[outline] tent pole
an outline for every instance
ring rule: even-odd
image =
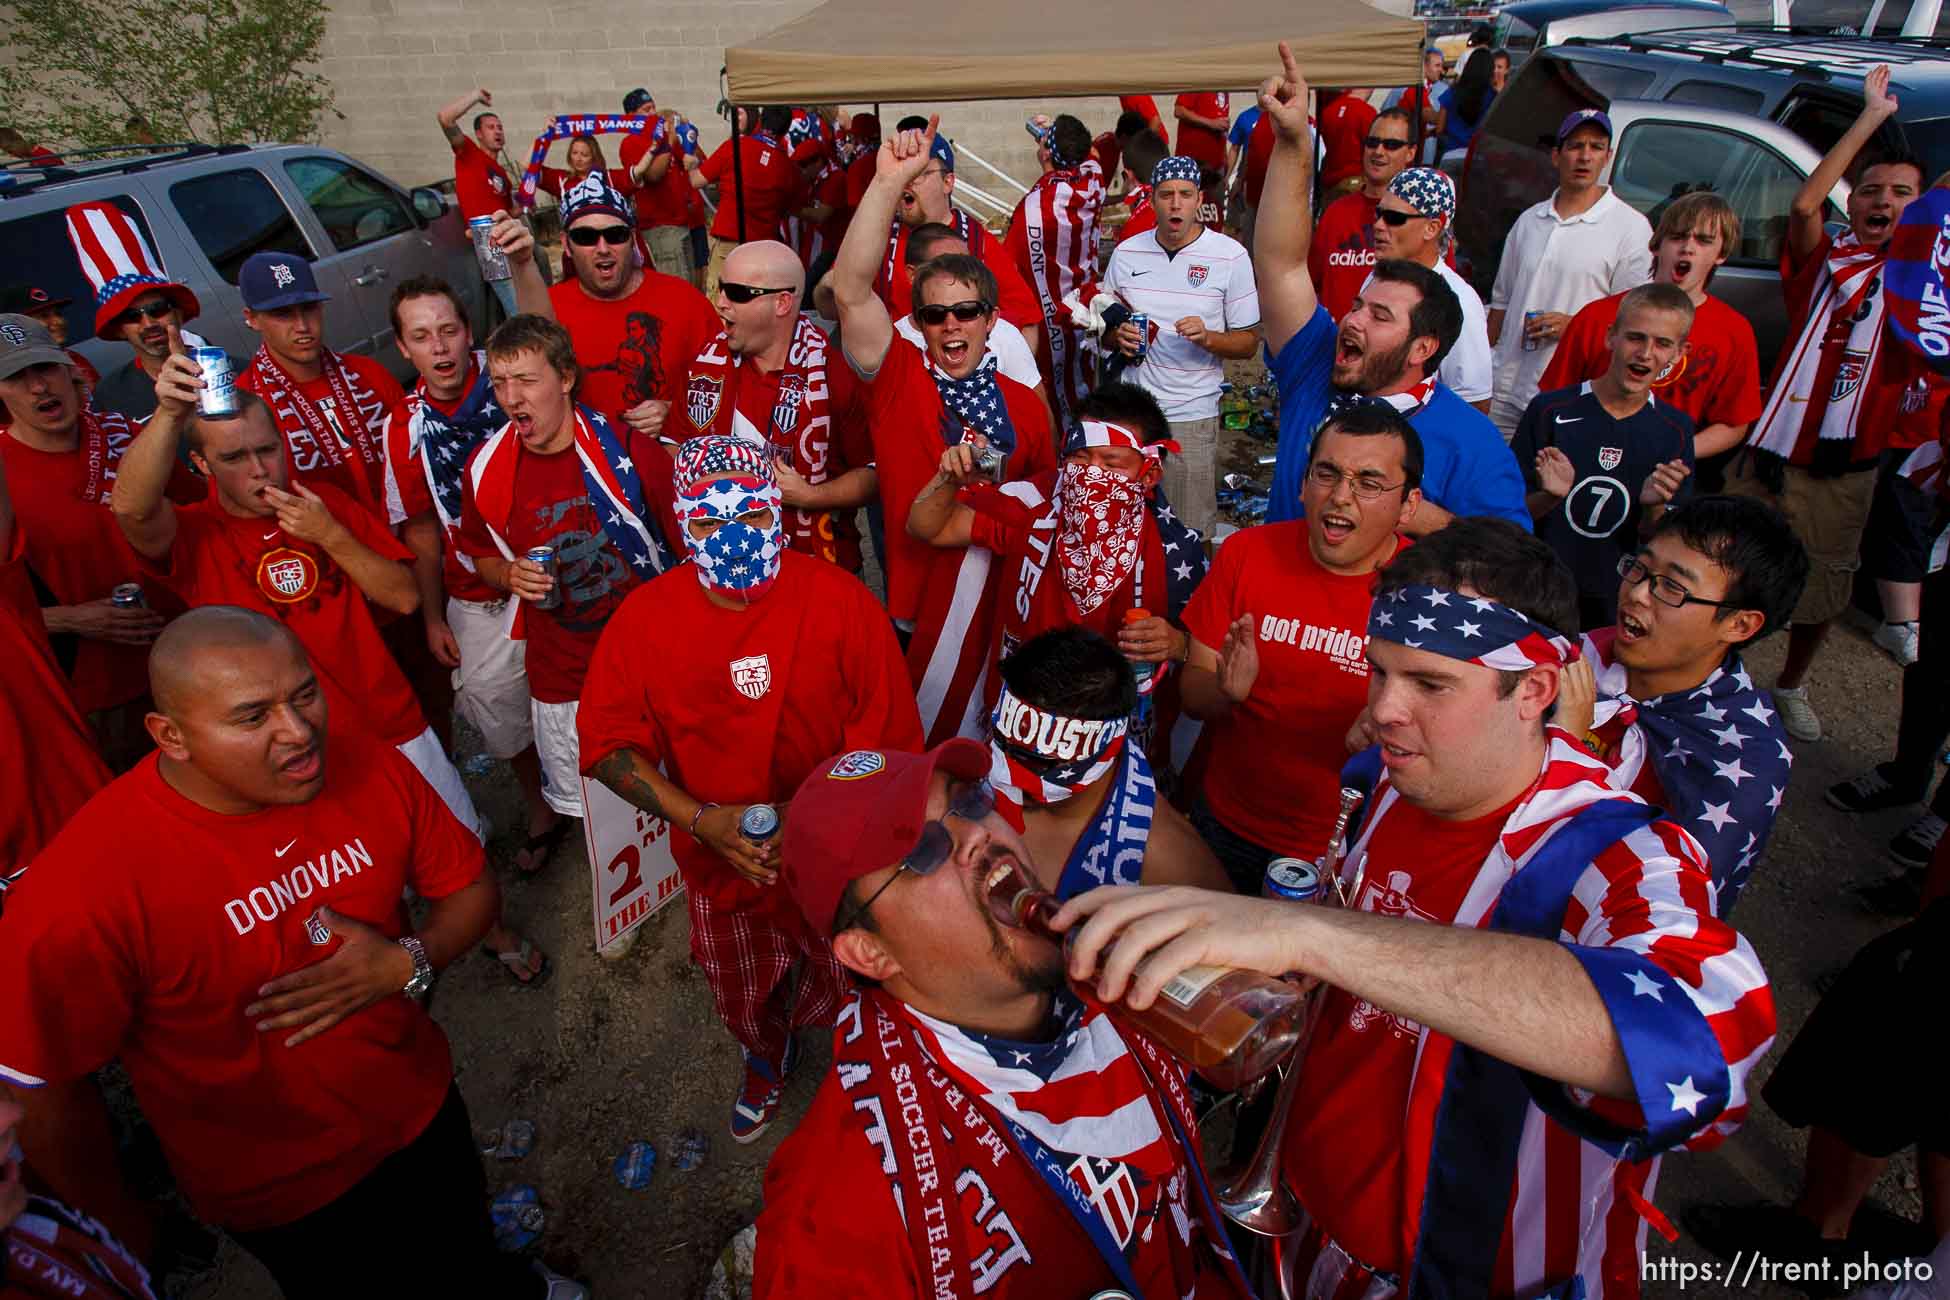
[[[734,191],[737,203],[738,236],[740,245],[746,242],[746,208],[742,177],[742,153],[739,124],[740,107],[733,105],[731,109],[731,136],[734,179]]]

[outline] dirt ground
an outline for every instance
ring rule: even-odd
[[[593,951],[588,865],[578,837],[539,880],[518,880],[511,864],[520,802],[504,769],[471,783],[477,802],[497,823],[490,854],[504,886],[510,921],[549,952],[556,971],[544,989],[518,991],[485,956],[462,960],[440,977],[432,1009],[452,1040],[462,1090],[479,1131],[516,1117],[534,1121],[539,1134],[533,1153],[515,1164],[490,1163],[490,1187],[527,1182],[539,1189],[548,1220],[539,1252],[554,1268],[588,1281],[603,1300],[697,1297],[723,1244],[760,1208],[764,1164],[812,1096],[831,1054],[818,1034],[802,1034],[803,1063],[789,1085],[784,1115],[755,1144],[738,1147],[725,1131],[730,1103],[741,1076],[739,1051],[714,1014],[708,988],[688,959],[688,919],[679,900],[648,921],[636,950],[618,963],[603,962]],[[1852,818],[1827,806],[1821,791],[1892,752],[1900,673],[1857,627],[1834,635],[1810,692],[1828,737],[1796,748],[1792,785],[1771,846],[1741,901],[1737,919],[1772,975],[1783,1036],[1751,1079],[1756,1088],[1817,999],[1814,982],[1894,923],[1869,914],[1850,890],[1893,872],[1881,848],[1911,812]],[[1667,1157],[1656,1188],[1656,1203],[1677,1223],[1683,1209],[1705,1201],[1788,1200],[1797,1186],[1802,1140],[1756,1098],[1747,1127],[1715,1153]],[[256,1262],[226,1242],[218,1267],[183,1293],[198,1300],[269,1300],[277,1292]],[[610,1164],[629,1141],[642,1138],[659,1147],[659,1165],[647,1190],[627,1192],[613,1178]],[[696,1172],[675,1172],[662,1157],[676,1132],[698,1127],[711,1137],[710,1156]],[[1913,1166],[1904,1160],[1876,1188],[1876,1201],[1911,1218],[1919,1209]],[[1225,469],[1252,472],[1251,456],[1272,445],[1229,434]],[[1757,681],[1772,681],[1784,646],[1776,636],[1748,658]],[[1670,1246],[1653,1235],[1651,1256],[1709,1260],[1687,1236]],[[1648,1296],[1678,1296],[1675,1283],[1649,1282]],[[1742,1294],[1792,1295],[1756,1285]],[[463,735],[457,759],[475,751]]]

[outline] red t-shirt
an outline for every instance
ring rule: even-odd
[[[1169,148],[1170,140],[1168,128],[1152,96],[1146,95],[1128,95],[1119,97],[1120,110],[1126,112],[1136,112],[1143,116]]]
[[[465,220],[492,215],[496,210],[510,210],[512,186],[501,166],[472,138],[464,136],[452,145],[455,160],[456,200]]]
[[[399,745],[428,729],[414,694],[379,633],[372,607],[348,574],[319,547],[284,534],[274,518],[230,515],[214,495],[201,502],[176,509],[177,535],[170,554],[159,562],[138,558],[142,567],[193,607],[225,603],[255,610],[280,620],[299,638],[323,687],[334,726],[361,725],[388,744]],[[374,516],[330,484],[310,485],[337,521],[361,543],[385,559],[409,564],[412,553]]]
[[[879,603],[855,577],[788,550],[773,588],[744,610],[728,610],[711,603],[688,563],[652,580],[622,603],[596,650],[577,717],[584,772],[621,747],[635,748],[693,797],[725,804],[787,800],[817,763],[837,752],[865,749],[917,752],[924,748],[918,713],[901,651]],[[753,885],[679,828],[672,846],[688,885],[723,908],[765,908],[796,927],[792,905],[783,890]],[[645,645],[669,646],[667,655],[645,656]]]
[[[1406,1162],[1401,1132],[1418,1045],[1419,1026],[1328,986],[1282,1153],[1285,1176],[1301,1201],[1336,1241],[1371,1269],[1400,1274],[1408,1262],[1402,1256]],[[1521,796],[1489,816],[1465,822],[1445,821],[1397,799],[1366,846],[1369,866],[1355,907],[1381,915],[1412,918],[1437,925],[1450,925]]]
[[[287,1224],[332,1202],[423,1131],[445,1099],[454,1075],[447,1040],[421,1005],[402,996],[386,996],[314,1038],[287,1048],[288,1031],[259,1032],[244,1012],[264,983],[315,963],[336,949],[309,941],[306,920],[322,905],[399,938],[404,886],[437,900],[474,883],[484,867],[483,849],[405,758],[352,728],[329,728],[325,791],[311,801],[226,817],[194,804],[164,782],[153,754],[88,802],[9,895],[0,968],[0,1079],[69,1081],[120,1057],[177,1178],[198,1214],[224,1227],[251,1230]]]
[[[0,677],[0,788],[11,793],[0,804],[0,878],[22,869],[111,775],[74,703],[48,641],[27,565],[19,529],[15,529],[0,563],[0,662],[6,666]]]
[[[1226,160],[1226,131],[1224,127],[1215,129],[1179,118],[1176,154],[1194,158],[1204,167],[1223,172]],[[1175,101],[1175,106],[1204,117],[1226,121],[1229,117],[1229,94],[1225,92],[1179,94]]]
[[[685,280],[644,267],[639,287],[627,297],[608,301],[590,296],[572,276],[550,288],[551,302],[559,322],[570,332],[583,374],[577,400],[620,425],[623,412],[648,399],[681,404],[687,366],[722,328],[722,322],[701,292]]]
[[[1689,415],[1697,429],[1718,423],[1736,425],[1751,424],[1762,412],[1755,338],[1747,318],[1710,294],[1698,308],[1682,354],[1668,371],[1653,381],[1656,397]],[[1570,387],[1603,374],[1610,368],[1611,352],[1607,338],[1625,293],[1594,300],[1575,314],[1540,381],[1540,392]]]
[[[1323,188],[1331,187],[1347,179],[1361,174],[1365,137],[1379,115],[1363,96],[1343,91],[1319,113],[1318,127],[1324,148],[1324,158],[1319,181]],[[1262,122],[1268,121],[1262,113]]]
[[[964,440],[964,423],[946,409],[922,351],[896,336],[869,387],[868,417],[883,511],[888,615],[909,621],[917,616],[924,587],[936,578],[952,583],[961,556],[958,550],[933,546],[907,534],[906,520],[913,503],[939,468],[941,455],[947,446]],[[1056,467],[1053,438],[1047,410],[1031,389],[997,376],[1016,435],[1016,447],[1005,467],[1004,480],[1031,478]]]
[[[399,495],[398,518],[405,519],[428,515],[439,518],[421,459],[409,451],[408,408],[403,401],[389,417],[385,447]],[[473,569],[463,564],[457,543],[458,525],[443,530],[442,563],[443,588],[448,596],[458,600],[487,604],[505,599],[507,594],[488,585]],[[431,407],[451,417],[461,402],[445,407],[429,394],[424,398]],[[466,387],[462,390],[461,403],[471,393],[480,373],[470,366]]]
[[[97,413],[107,430],[107,464],[94,501],[83,499],[87,474],[80,451],[50,452],[28,446],[12,436],[0,435],[0,453],[27,562],[61,605],[79,605],[107,597],[117,585],[142,578],[136,558],[126,543],[107,502],[116,468],[134,430],[115,413]],[[77,639],[70,683],[75,703],[84,714],[120,705],[147,693],[147,647],[81,637]],[[204,485],[177,462],[167,492],[178,503],[194,502],[203,495]],[[147,593],[147,604],[168,612],[180,609],[158,588]]]
[[[1203,796],[1216,817],[1231,830],[1279,854],[1312,860],[1324,850],[1338,808],[1339,774],[1347,758],[1345,734],[1367,702],[1369,669],[1364,654],[1373,574],[1339,575],[1324,569],[1310,553],[1305,521],[1295,520],[1242,530],[1227,539],[1184,612],[1183,623],[1190,635],[1216,653],[1233,621],[1248,613],[1254,618],[1260,670],[1248,699],[1206,725],[1200,744],[1205,765]]]
[[[1157,224],[1157,215],[1155,206],[1147,201],[1140,211],[1131,216],[1119,230],[1116,243],[1120,244],[1145,231],[1155,229]]]
[[[877,150],[869,150],[854,160],[846,169],[847,201],[849,208],[857,208],[863,200],[876,173],[877,163]]]
[[[518,559],[532,546],[555,546],[560,604],[543,610],[528,605],[524,619],[527,672],[532,699],[545,703],[568,703],[579,699],[589,663],[605,624],[640,582],[621,554],[608,540],[584,479],[580,459],[573,448],[541,456],[517,445],[512,515],[503,536]],[[459,546],[473,556],[501,558],[478,507],[470,481],[465,492]],[[631,457],[643,461],[637,449],[642,441],[622,428]]]
[[[661,180],[644,183],[635,193],[635,204],[638,227],[646,230],[659,226],[688,226],[688,204],[693,188],[679,157],[673,154]],[[618,151],[619,161],[625,169],[633,170],[646,155],[670,154],[666,130],[653,141],[649,132],[625,138]]]
[[[1003,241],[989,233],[985,227],[972,224],[970,245],[972,254],[980,259],[996,278],[998,289],[998,315],[1019,328],[1042,327],[1042,318],[1040,303],[1033,290],[1017,268]],[[874,286],[895,321],[913,313],[911,285],[906,272],[906,246],[912,228],[899,224],[892,282],[885,277],[885,262]]]
[[[330,485],[376,512],[384,501],[383,429],[387,414],[404,399],[404,390],[385,367],[367,355],[336,354],[348,373],[348,388],[359,410],[350,416],[339,411],[330,378],[326,374],[300,384],[300,391],[317,407],[337,448],[337,458],[328,457],[318,445],[315,435],[295,410],[272,410],[286,441],[291,476],[311,486]],[[236,375],[236,387],[264,396],[264,388],[253,365],[247,362]],[[356,437],[354,420],[363,425],[368,434],[363,451]]]
[[[719,205],[709,231],[714,238],[736,241],[741,240],[739,219],[740,187],[746,207],[743,241],[779,239],[784,216],[808,205],[809,193],[804,177],[780,144],[741,135],[742,180],[735,176],[729,139],[700,164],[700,174],[719,185]]]
[[[1345,315],[1373,270],[1376,259],[1373,230],[1379,203],[1358,190],[1333,201],[1322,214],[1309,253],[1309,272],[1315,284],[1319,302],[1336,322]]]
[[[1248,204],[1257,206],[1261,197],[1274,142],[1271,119],[1262,111],[1254,121],[1247,140],[1244,173],[1245,196]]]

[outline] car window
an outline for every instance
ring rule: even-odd
[[[66,227],[64,211],[59,207],[33,215],[0,221],[0,284],[44,288],[52,297],[72,299],[62,312],[70,344],[93,337],[95,293],[82,271]],[[127,194],[110,194],[90,201],[111,202],[128,215],[154,254],[154,237],[133,198]]]
[[[1522,19],[1505,11],[1497,20],[1494,42],[1494,47],[1507,50],[1511,54],[1513,62],[1519,62],[1535,49],[1539,31]]]
[[[1695,124],[1649,121],[1628,125],[1619,141],[1611,182],[1619,196],[1637,208],[1656,226],[1665,206],[1684,193],[1712,190],[1726,199],[1742,221],[1740,247],[1730,251],[1730,261],[1777,266],[1793,197],[1805,179],[1790,163],[1762,142],[1734,132]]]
[[[1606,100],[1641,98],[1656,79],[1656,72],[1634,68],[1624,68],[1598,63],[1575,62],[1573,66],[1577,75],[1592,92]]]
[[[1759,114],[1765,102],[1765,96],[1760,90],[1711,81],[1687,80],[1673,87],[1665,96],[1667,102],[1690,104],[1749,114]]]
[[[1794,94],[1776,116],[1779,122],[1804,140],[1819,153],[1825,154],[1847,131],[1861,112],[1860,94],[1853,98],[1816,94]],[[1885,123],[1878,133],[1875,143],[1886,148],[1900,148],[1901,140],[1893,123]]]
[[[289,253],[309,259],[315,254],[270,180],[253,168],[242,168],[194,177],[171,185],[170,198],[208,260],[225,281],[235,286],[240,265],[252,254],[262,251]]]
[[[415,220],[401,198],[389,187],[366,172],[336,159],[308,156],[287,161],[284,168],[318,218],[335,250],[343,252],[395,234],[416,230]]]

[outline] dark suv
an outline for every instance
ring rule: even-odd
[[[1614,121],[1616,150],[1605,181],[1655,224],[1663,204],[1690,190],[1710,189],[1725,196],[1742,218],[1743,238],[1715,279],[1713,291],[1753,321],[1764,369],[1782,346],[1785,324],[1777,271],[1792,196],[1860,111],[1862,79],[1878,64],[1889,63],[1900,111],[1883,129],[1882,143],[1907,149],[1926,161],[1925,185],[1950,166],[1950,39],[1870,39],[1807,31],[1727,27],[1575,41],[1536,50],[1491,106],[1465,163],[1457,223],[1458,263],[1488,302],[1506,234],[1522,211],[1549,195],[1556,184],[1550,154],[1555,126],[1574,108],[1605,108]],[[1831,220],[1842,220],[1849,187],[1844,182],[1831,191]]]

